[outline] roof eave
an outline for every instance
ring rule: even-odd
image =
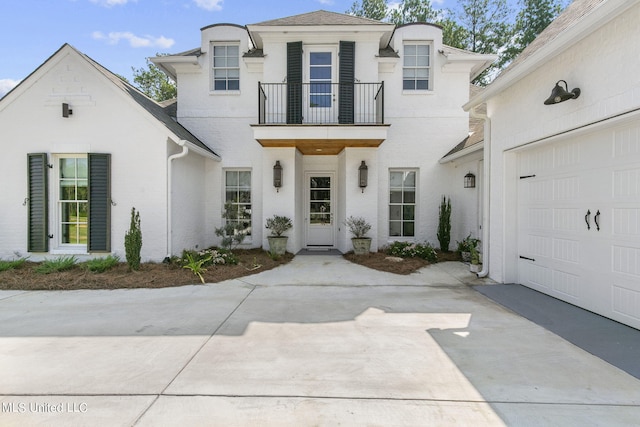
[[[484,140],[474,144],[461,150],[446,156],[440,159],[438,163],[443,164],[449,163],[466,156],[475,153],[484,149]]]
[[[639,2],[640,0],[627,0],[622,2],[615,2],[605,1],[574,25],[568,28],[548,43],[535,52],[527,59],[504,75],[499,77],[482,92],[463,105],[463,110],[468,111],[483,103],[504,91],[535,70],[542,66],[552,58],[581,40],[611,20]]]

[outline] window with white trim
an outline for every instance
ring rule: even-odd
[[[239,91],[240,68],[239,67],[239,45],[235,44],[212,44],[211,48],[212,56],[212,78],[211,87],[214,92],[230,91]]]
[[[425,91],[432,90],[430,79],[431,68],[430,65],[430,59],[431,47],[430,43],[422,42],[420,43],[405,43],[403,47],[403,90],[418,91]]]
[[[415,170],[390,170],[389,189],[389,236],[394,237],[415,237],[416,221],[416,195],[417,191],[416,176],[417,174]]]
[[[87,245],[88,217],[88,160],[86,156],[76,155],[78,156],[60,157],[58,164],[58,180],[59,184],[58,203],[58,227],[61,245]]]
[[[225,175],[225,203],[231,205],[231,211],[226,219],[227,224],[233,224],[235,233],[243,232],[246,236],[251,236],[252,220],[251,215],[252,211],[251,182],[251,171],[247,170],[226,170]]]

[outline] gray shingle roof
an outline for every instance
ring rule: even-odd
[[[322,10],[311,12],[257,23],[252,25],[261,26],[307,26],[330,25],[344,25],[348,26],[359,25],[388,25],[390,24],[366,18]]]
[[[606,0],[574,0],[567,8],[538,35],[536,39],[529,44],[494,81],[495,82],[530,57],[541,48],[546,45],[589,13]]]

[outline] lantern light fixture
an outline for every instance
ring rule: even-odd
[[[475,188],[476,185],[475,180],[476,177],[475,176],[473,173],[469,172],[464,177],[464,188]]]
[[[279,189],[282,185],[282,173],[283,169],[281,165],[279,159],[274,166],[273,169],[273,185],[277,190],[279,193]]]
[[[359,187],[361,188],[362,192],[363,193],[368,184],[368,167],[363,159],[358,169],[359,177]]]

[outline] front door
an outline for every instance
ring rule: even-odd
[[[306,176],[307,195],[306,199],[306,243],[308,247],[327,247],[333,247],[335,243],[335,228],[334,213],[335,209],[334,196],[334,189],[335,181],[333,173],[308,173]]]
[[[337,49],[330,47],[317,47],[313,46],[306,49],[306,53],[307,65],[305,78],[306,84],[304,122],[317,124],[330,123],[337,123],[337,116],[338,112],[337,103],[337,67],[336,63]]]

